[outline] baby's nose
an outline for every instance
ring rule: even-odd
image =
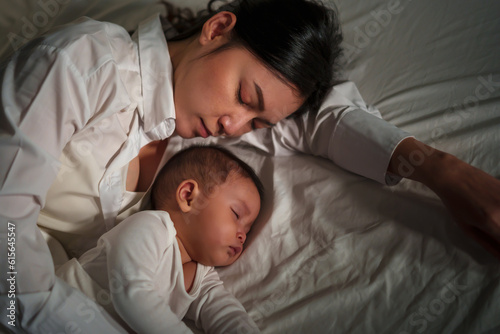
[[[242,244],[246,241],[246,234],[244,233],[238,233],[238,238]]]

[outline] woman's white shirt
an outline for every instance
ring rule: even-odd
[[[68,219],[59,230],[76,228],[71,224],[79,220],[91,223],[81,225],[80,235],[88,234],[94,239],[115,225],[115,219],[123,205],[123,170],[146,143],[170,137],[176,127],[172,85],[172,70],[167,47],[158,17],[153,17],[143,23],[132,37],[121,27],[84,18],[29,44],[2,69],[2,112],[0,144],[0,219],[2,224],[16,223],[18,253],[17,301],[25,307],[21,325],[33,333],[64,329],[64,319],[73,319],[71,307],[60,307],[61,301],[78,303],[84,297],[54,278],[51,258],[44,240],[36,226],[41,208],[49,209],[56,196],[74,196],[74,204],[63,201],[55,210],[66,210],[64,216]],[[407,134],[380,119],[364,104],[354,84],[347,82],[334,88],[317,116],[304,116],[294,120],[285,120],[272,130],[249,133],[241,139],[275,154],[286,154],[296,150],[327,157],[343,167],[381,182],[387,182],[386,170],[393,150]],[[49,191],[50,187],[69,185],[71,172],[83,178],[89,175],[97,182],[79,187],[66,187],[67,192]],[[77,325],[98,332],[108,332],[104,318],[95,317],[91,324],[81,319]],[[55,211],[43,225],[61,223]],[[87,203],[77,200],[85,186]],[[6,234],[1,234],[1,244],[5,245]],[[1,257],[2,268],[6,267],[6,257]],[[1,298],[7,299],[3,284]],[[78,212],[78,205],[87,206]],[[57,307],[57,313],[50,307]]]
[[[118,223],[116,219],[123,208],[136,205],[137,210],[145,207],[138,203],[124,203],[126,191],[125,186],[128,164],[138,153],[141,147],[153,140],[165,139],[171,135],[175,127],[175,113],[171,78],[172,70],[167,47],[159,22],[155,17],[141,24],[136,34],[130,39],[128,35],[123,36],[114,26],[102,25],[102,31],[97,30],[93,21],[82,20],[77,31],[70,30],[63,35],[52,37],[59,43],[66,38],[72,47],[65,46],[64,50],[72,59],[79,58],[77,54],[71,55],[71,51],[78,51],[82,57],[82,50],[93,50],[92,54],[85,57],[89,63],[81,66],[80,72],[87,70],[83,77],[96,76],[96,85],[120,87],[110,97],[104,94],[91,97],[94,105],[105,105],[105,100],[113,98],[130,102],[126,107],[118,110],[109,110],[110,115],[102,116],[97,113],[99,119],[95,119],[72,136],[59,157],[61,164],[59,172],[47,194],[45,206],[42,210],[38,219],[38,225],[61,242],[70,256],[78,256],[94,245],[99,237]],[[118,81],[109,83],[103,75],[107,73],[103,68],[109,61],[119,74],[110,79]],[[145,196],[131,196],[135,202],[142,202]],[[100,59],[98,66],[91,64],[92,59]],[[60,102],[63,107],[67,104],[63,95]],[[79,35],[93,37],[74,38]]]
[[[2,71],[2,115],[0,143],[0,196],[0,219],[3,226],[11,223],[16,225],[17,263],[16,307],[23,308],[23,318],[17,317],[17,325],[31,333],[65,332],[68,322],[86,332],[116,333],[121,331],[114,321],[104,314],[93,312],[91,317],[82,316],[82,307],[92,309],[93,302],[55,277],[50,253],[37,225],[40,209],[55,196],[73,196],[74,205],[64,209],[71,222],[82,218],[101,223],[97,235],[112,227],[122,204],[123,189],[121,179],[123,169],[147,142],[168,138],[175,130],[175,115],[168,49],[157,17],[142,23],[133,38],[120,26],[83,18],[78,21],[30,43],[10,61]],[[68,174],[81,167],[98,181],[68,193],[48,192],[56,179],[63,183],[72,181]],[[87,207],[95,206],[83,217],[76,217],[81,190],[89,191],[86,195],[93,197]],[[10,304],[5,284],[1,284],[0,299]],[[84,232],[96,236],[91,223]],[[1,268],[7,268],[6,257],[1,257]],[[6,235],[1,234],[1,245],[6,248]],[[6,309],[1,308],[2,319],[7,319],[4,313]],[[1,274],[3,283],[6,274],[5,270]]]

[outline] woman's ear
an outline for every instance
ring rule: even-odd
[[[182,212],[186,213],[191,211],[193,207],[193,200],[198,196],[199,192],[199,188],[198,184],[195,180],[189,179],[190,180],[185,180],[181,182],[177,189],[176,194],[176,200],[179,207]]]
[[[233,12],[223,11],[213,15],[212,17],[207,20],[203,26],[199,40],[202,45],[205,45],[209,43],[217,40],[221,38],[225,37],[229,38],[229,34],[235,26],[236,22],[236,16]]]

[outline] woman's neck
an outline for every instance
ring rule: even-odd
[[[173,74],[175,72],[179,65],[183,63],[188,57],[190,53],[195,41],[197,36],[194,36],[183,40],[175,41],[171,41],[167,42],[168,48],[169,53],[172,64]]]

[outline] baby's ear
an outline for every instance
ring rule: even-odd
[[[190,212],[193,207],[193,200],[198,196],[199,192],[199,188],[198,184],[195,180],[189,179],[190,180],[185,180],[181,182],[177,189],[176,194],[176,200],[181,211],[185,213]]]

